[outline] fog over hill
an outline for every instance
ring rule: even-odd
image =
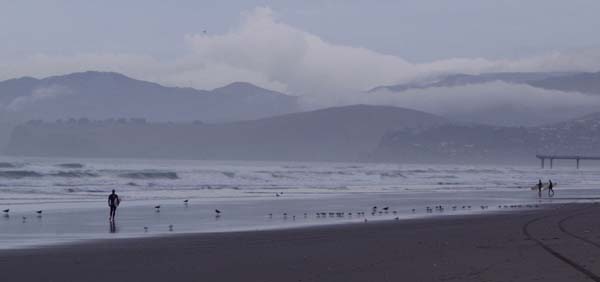
[[[538,81],[554,81],[559,78],[567,78],[574,73],[562,72],[503,72],[499,73],[485,73],[472,75],[470,74],[455,74],[445,75],[427,80],[409,83],[384,86],[379,86],[367,91],[371,93],[384,90],[395,92],[401,92],[413,89],[421,89],[441,87],[452,87],[486,83],[499,81],[508,83],[523,84],[531,84]],[[544,87],[548,89],[564,90],[550,87]],[[575,75],[580,75],[579,73]]]
[[[357,105],[290,114],[251,121],[216,124],[186,123],[147,123],[141,120],[131,121],[112,121],[96,122],[85,120],[57,123],[32,122],[20,126],[15,129],[6,152],[11,155],[87,157],[130,157],[153,158],[204,159],[335,161],[357,161],[365,158],[376,146],[385,133],[407,128],[421,130],[448,122],[441,117],[409,109],[381,106]]]
[[[475,75],[459,74],[442,76],[436,79],[389,86],[376,87],[365,95],[373,104],[382,103],[415,109],[440,115],[453,120],[503,126],[537,126],[545,124],[558,122],[595,112],[600,109],[600,73],[535,72],[531,73],[487,73]]]
[[[133,79],[118,73],[90,71],[40,79],[27,77],[7,80],[0,82],[0,111],[25,119],[55,120],[76,117],[83,117],[93,119],[120,118],[143,118],[154,121],[184,121],[201,120],[207,122],[222,122],[260,118],[297,111],[297,102],[295,97],[258,87],[248,83],[237,82],[209,91],[175,87],[167,87],[154,83]]]
[[[72,118],[104,119],[115,118],[144,118],[150,121],[182,121],[224,122],[255,119],[298,111],[298,102],[296,97],[258,87],[249,83],[237,82],[209,91],[189,88],[169,87],[150,82],[133,79],[118,73],[89,71],[39,79],[28,77],[0,81],[0,148],[5,146],[11,130],[18,123],[34,119],[49,121]]]

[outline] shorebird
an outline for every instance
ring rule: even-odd
[[[9,213],[10,209],[6,209],[2,211],[5,213]]]
[[[171,225],[173,224],[169,225],[169,231],[173,231],[173,225]]]
[[[186,206],[189,202],[189,200],[187,199],[183,201],[185,205],[186,203]]]
[[[161,206],[159,205],[157,205],[154,207],[156,212],[160,212],[160,210]]]
[[[389,206],[388,208],[387,206],[382,209],[386,212],[389,210]]]
[[[216,215],[214,216],[219,217],[220,217],[221,213],[221,211],[217,209],[215,209],[215,213]]]
[[[148,227],[145,226],[144,228],[145,232],[148,232]]]
[[[42,210],[40,210],[36,211],[37,214],[41,215],[42,214]]]

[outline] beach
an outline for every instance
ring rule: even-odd
[[[6,281],[599,281],[600,267],[600,225],[596,224],[600,211],[600,205],[592,203],[578,204],[552,204],[516,211],[446,217],[393,220],[271,230],[196,234],[183,234],[145,238],[131,238],[89,241],[64,245],[0,251],[0,272]]]

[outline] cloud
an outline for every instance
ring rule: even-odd
[[[372,93],[368,96],[356,94],[350,103],[361,103],[387,105],[392,105],[420,110],[466,121],[510,125],[537,125],[545,123],[562,121],[596,111],[600,105],[600,96],[541,89],[522,84],[513,84],[502,82],[491,82],[483,84],[452,87],[443,87],[411,90],[403,92],[391,92],[384,90]]]
[[[86,70],[117,71],[135,78],[153,81],[169,85],[210,89],[235,81],[246,81],[265,87],[304,97],[306,104],[315,107],[321,105],[344,104],[354,100],[357,93],[378,86],[405,82],[447,73],[475,73],[513,71],[596,71],[600,69],[600,50],[596,49],[549,53],[527,58],[493,60],[482,58],[454,58],[424,63],[412,63],[400,57],[379,53],[365,48],[335,44],[280,21],[274,11],[267,7],[260,7],[242,14],[239,26],[221,34],[190,34],[183,38],[189,50],[176,58],[160,60],[144,54],[80,54],[59,56],[44,54],[33,55],[25,60],[6,62],[0,66],[0,79],[31,75],[39,77]],[[445,96],[438,95],[441,102]],[[453,100],[445,101],[452,104]]]
[[[17,112],[23,109],[28,105],[33,104],[40,101],[56,98],[60,96],[67,95],[72,92],[67,88],[60,85],[52,85],[50,86],[34,89],[31,94],[27,96],[21,96],[16,98],[9,103],[5,108],[10,111]]]

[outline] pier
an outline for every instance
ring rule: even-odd
[[[539,154],[535,157],[541,160],[541,168],[545,168],[545,160],[548,159],[550,160],[550,168],[553,168],[553,164],[554,160],[575,160],[577,169],[581,168],[580,167],[580,160],[600,160],[600,156],[591,156],[569,155],[539,155]]]

